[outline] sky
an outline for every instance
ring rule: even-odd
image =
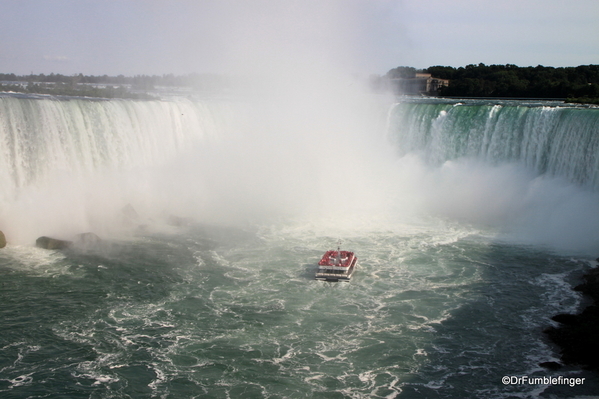
[[[99,75],[119,75],[158,74],[275,72],[285,69],[291,74],[301,65],[365,75],[382,74],[398,66],[426,67],[436,65],[462,66],[481,63],[490,64],[540,65],[560,67],[599,63],[599,0],[242,0],[0,0],[0,73],[30,74],[48,73]]]

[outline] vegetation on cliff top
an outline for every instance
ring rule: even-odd
[[[449,86],[441,87],[435,95],[458,97],[506,97],[529,98],[558,98],[574,102],[599,103],[599,65],[583,65],[575,67],[548,67],[539,65],[535,67],[519,67],[511,64],[501,65],[486,65],[481,63],[477,65],[469,65],[457,68],[448,66],[433,66],[420,70],[410,67],[399,67],[391,69],[383,77],[371,76],[371,84],[378,88],[394,86],[384,83],[396,79],[411,79],[416,77],[416,73],[429,73],[435,78],[450,80]]]
[[[480,64],[457,68],[442,66],[435,66],[427,68],[427,72],[438,78],[451,80],[450,85],[441,89],[439,94],[443,96],[497,97],[565,98],[599,98],[599,65],[584,65],[576,67],[570,67],[558,68],[541,66],[531,67],[519,67],[515,65],[491,65]]]

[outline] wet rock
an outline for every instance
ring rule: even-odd
[[[558,370],[562,368],[562,365],[556,362],[551,361],[547,362],[539,363],[539,366],[550,370]]]
[[[583,277],[584,282],[573,289],[593,298],[595,301],[599,301],[599,268],[594,268],[587,272]]]
[[[579,291],[590,297],[594,300],[594,304],[585,308],[580,314],[574,315],[563,314],[554,316],[552,319],[560,323],[560,327],[549,327],[544,331],[553,342],[558,345],[561,349],[560,353],[562,362],[566,364],[577,364],[589,369],[599,370],[599,329],[599,305],[597,305],[599,298],[599,269],[595,268],[584,275],[584,283],[577,286],[575,290]]]
[[[578,321],[578,317],[577,315],[569,314],[559,314],[557,315],[552,317],[551,319],[559,323],[566,325],[573,325],[577,323]]]
[[[3,232],[1,230],[0,233],[0,248],[4,248],[7,244],[6,238]]]
[[[36,246],[40,248],[47,249],[65,249],[70,247],[73,243],[70,241],[57,239],[45,236],[41,236],[36,241]]]

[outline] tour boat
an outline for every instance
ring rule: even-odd
[[[326,281],[349,281],[354,273],[358,260],[354,253],[349,251],[341,251],[338,246],[337,251],[331,250],[327,251],[319,262],[318,265],[318,269],[316,273],[316,279]]]

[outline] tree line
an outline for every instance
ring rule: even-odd
[[[558,68],[541,66],[531,67],[519,67],[515,65],[492,65],[478,64],[458,68],[435,66],[427,68],[427,72],[436,77],[451,80],[451,84],[441,89],[440,94],[445,96],[500,97],[526,97],[549,98],[589,97],[599,97],[599,65],[584,65],[576,67],[566,67]]]
[[[457,68],[449,66],[433,66],[420,70],[410,67],[399,67],[391,69],[387,74],[381,77],[382,81],[394,79],[407,79],[414,78],[417,73],[428,73],[437,78],[450,80],[449,85],[440,88],[436,95],[443,96],[466,97],[509,97],[532,98],[556,98],[572,100],[577,99],[588,102],[599,101],[599,65],[583,65],[575,67],[548,67],[540,65],[533,67],[520,67],[511,64],[501,65],[487,65],[480,63]],[[375,84],[384,85],[381,81],[374,80]]]

